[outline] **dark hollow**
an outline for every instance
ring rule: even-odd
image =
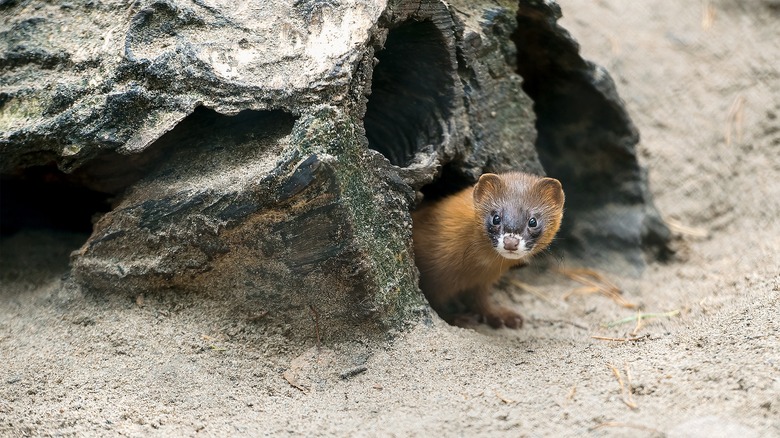
[[[463,163],[457,162],[450,162],[442,166],[440,175],[432,182],[422,187],[420,191],[424,194],[424,198],[427,202],[437,200],[446,197],[474,184],[474,182],[464,171]]]
[[[245,110],[233,116],[224,115],[203,106],[197,108],[173,128],[141,152],[128,155],[112,151],[98,156],[77,172],[81,175],[81,180],[91,188],[105,192],[119,194],[142,178],[158,169],[170,167],[175,155],[192,154],[202,154],[194,159],[193,168],[203,163],[204,159],[248,138],[258,138],[270,133],[280,131],[282,136],[290,133],[295,118],[291,115],[282,111],[261,111]]]
[[[549,17],[560,16],[560,9],[540,14],[540,10],[551,6],[534,4],[520,7],[517,12],[518,26],[512,38],[517,48],[517,72],[523,79],[523,89],[533,100],[538,135],[536,144],[540,161],[549,175],[558,178],[566,190],[567,219],[563,224],[559,235],[569,249],[584,254],[590,250],[582,238],[578,239],[574,232],[578,217],[594,211],[603,211],[610,206],[619,205],[641,210],[641,206],[648,202],[643,173],[636,158],[635,147],[639,140],[639,135],[623,106],[611,78],[596,66],[580,57],[578,45]],[[668,256],[669,233],[655,213],[648,213],[641,234],[642,246],[663,260]],[[601,225],[611,230],[614,236],[623,233],[623,242],[612,239],[618,251],[626,245],[633,245],[634,230],[627,228],[621,232],[617,230],[625,226],[620,218],[612,217],[613,223]],[[608,240],[597,234],[586,236],[586,240]]]
[[[5,237],[24,229],[49,229],[85,233],[91,233],[95,216],[110,211],[110,198],[121,198],[123,192],[138,181],[153,172],[169,167],[174,156],[186,154],[195,155],[192,167],[204,166],[205,158],[221,153],[232,153],[239,157],[255,153],[251,151],[226,150],[243,139],[261,137],[270,132],[277,132],[281,135],[289,134],[295,119],[292,115],[281,111],[244,111],[234,116],[225,116],[205,107],[198,107],[174,128],[140,153],[125,155],[112,151],[97,156],[89,163],[71,174],[62,173],[54,164],[20,169],[7,175],[2,175],[0,182],[0,233]]]
[[[427,145],[441,143],[444,134],[443,127],[451,114],[451,104],[454,98],[453,68],[445,40],[440,32],[431,21],[405,22],[390,30],[383,49],[377,53],[378,63],[373,71],[371,93],[368,100],[364,125],[370,148],[378,151],[399,167],[408,165],[416,153]]]
[[[0,178],[0,235],[5,237],[25,229],[46,229],[85,233],[91,233],[93,216],[109,211],[109,194],[89,189],[81,185],[70,176],[60,171],[53,165],[28,168],[14,175],[5,175]]]

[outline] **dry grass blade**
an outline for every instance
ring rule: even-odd
[[[564,324],[572,326],[581,330],[589,331],[591,329],[584,325],[571,321],[559,319],[546,319],[534,318],[533,321],[544,322],[549,324],[553,324],[557,323]]]
[[[672,317],[678,315],[680,312],[679,308],[676,310],[660,314],[646,314],[638,313],[636,318],[637,322],[635,327],[631,334],[633,336],[637,336],[639,331],[642,326],[642,322],[646,319],[657,317]]]
[[[687,236],[695,238],[708,238],[710,234],[709,235],[709,231],[703,228],[692,227],[685,225],[678,221],[673,219],[665,219],[665,222],[672,232],[679,235],[683,236]]]
[[[601,292],[601,288],[593,286],[587,287],[580,287],[572,290],[564,295],[564,299],[568,299],[570,297],[574,295],[585,295],[597,293]]]
[[[630,380],[630,374],[627,365],[625,367],[626,370],[627,386],[624,382],[620,372],[614,365],[608,363],[608,366],[612,371],[616,378],[620,387],[621,394],[622,400],[629,408],[633,410],[639,408],[633,400],[631,395]]]
[[[298,383],[297,379],[294,374],[290,370],[286,370],[282,375],[285,380],[294,388],[299,390],[304,393],[308,393],[308,389]]]
[[[577,269],[565,269],[557,271],[572,280],[584,285],[585,287],[575,289],[564,296],[564,300],[573,295],[582,295],[598,293],[611,299],[620,306],[627,308],[636,308],[637,305],[626,300],[621,296],[622,290],[600,273],[590,269],[581,268]]]
[[[546,302],[551,304],[555,304],[550,298],[546,296],[542,290],[526,283],[515,279],[509,279],[509,282],[513,285],[525,291],[530,293]]]
[[[572,400],[573,400],[576,394],[577,387],[578,386],[574,385],[569,392],[569,393],[567,396],[567,400],[571,401]]]
[[[494,392],[495,394],[503,403],[508,404],[513,404],[517,403],[515,400],[509,399],[505,397],[496,390],[494,388]]]
[[[595,336],[591,336],[592,339],[609,341],[622,342],[631,342],[647,340],[648,336],[635,337],[627,338],[619,338],[599,336],[593,335]]]
[[[641,317],[641,313],[637,311],[636,324],[633,330],[630,334],[631,336],[636,337],[639,331],[642,327],[642,323],[644,319],[644,318]]]
[[[680,314],[680,309],[676,309],[668,312],[654,313],[638,313],[633,316],[624,318],[602,325],[602,327],[609,328],[638,320],[642,320],[647,319],[663,317],[671,317],[676,316]]]
[[[736,140],[738,143],[742,141],[742,133],[744,114],[744,105],[745,99],[742,95],[738,95],[734,100],[730,108],[728,116],[728,121],[726,125],[726,131],[725,135],[726,139],[726,143],[729,147],[732,143],[732,134],[736,132]]]
[[[706,1],[702,13],[702,17],[701,24],[702,30],[707,31],[713,26],[715,19],[716,11],[714,6],[708,1]]]

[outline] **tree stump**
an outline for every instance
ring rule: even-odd
[[[308,336],[314,312],[326,337],[333,339],[359,332],[375,333],[401,326],[430,312],[418,288],[411,241],[411,211],[421,191],[428,197],[444,196],[474,182],[484,171],[520,170],[559,177],[567,194],[564,247],[572,256],[641,270],[646,250],[665,255],[668,233],[653,206],[634,148],[639,138],[606,71],[580,58],[577,45],[556,22],[561,12],[554,2],[396,0],[392,1],[313,0],[245,2],[239,7],[168,0],[151,2],[55,4],[32,2],[3,2],[0,110],[3,234],[31,225],[79,227],[89,230],[89,239],[72,255],[72,278],[82,287],[103,293],[136,294],[164,288],[206,294],[267,309],[269,322],[292,325],[291,336]],[[100,212],[99,220],[85,224],[83,218]]]

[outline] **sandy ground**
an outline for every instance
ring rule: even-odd
[[[625,292],[621,297],[652,316],[637,326],[637,312],[599,294],[565,296],[582,285],[557,274],[531,268],[516,274],[502,286],[526,317],[526,326],[520,331],[457,328],[435,321],[382,341],[355,340],[317,351],[313,340],[299,346],[280,343],[285,333],[269,331],[257,315],[245,314],[213,299],[163,293],[147,295],[142,303],[127,297],[85,295],[63,283],[69,251],[79,246],[86,236],[24,233],[0,241],[0,435],[217,436],[239,435],[446,436],[654,436],[749,437],[780,436],[780,151],[780,75],[777,62],[780,15],[777,2],[756,0],[743,8],[737,0],[628,2],[621,0],[561,0],[565,16],[561,23],[580,41],[585,56],[610,70],[643,137],[640,150],[658,207],[676,230],[678,258],[669,264],[652,264],[639,279],[608,273]],[[517,286],[517,280],[535,286],[534,294]],[[560,268],[576,268],[576,260],[563,260]],[[612,341],[593,337],[629,339]]]

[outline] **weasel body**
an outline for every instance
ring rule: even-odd
[[[552,178],[544,178],[518,172],[499,174],[482,174],[477,184],[436,202],[422,205],[412,213],[415,260],[420,272],[420,287],[433,308],[444,318],[451,321],[464,309],[477,315],[494,327],[520,328],[523,318],[513,310],[493,304],[490,298],[490,289],[509,268],[526,263],[533,255],[541,251],[551,243],[560,226],[563,213],[564,195],[560,182]]]

